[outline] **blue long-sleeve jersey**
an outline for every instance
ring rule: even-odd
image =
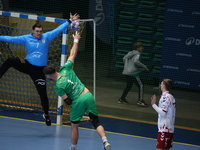
[[[0,41],[8,42],[10,43],[21,44],[25,46],[26,48],[26,57],[25,59],[31,64],[37,66],[46,66],[48,58],[48,51],[49,43],[59,34],[71,24],[67,21],[55,29],[51,31],[47,32],[43,34],[42,35],[40,39],[35,38],[32,34],[25,35],[19,36],[0,36]]]

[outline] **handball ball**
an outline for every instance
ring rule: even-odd
[[[75,31],[78,31],[80,29],[81,25],[80,21],[76,20],[74,21],[72,21],[71,25],[71,29]]]

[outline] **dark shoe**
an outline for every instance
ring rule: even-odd
[[[142,101],[137,101],[137,105],[139,106],[146,107],[149,105],[145,103],[144,100],[140,100]]]
[[[104,150],[111,150],[111,146],[108,141],[107,141],[103,143],[104,147]]]
[[[49,115],[43,114],[43,118],[45,119],[46,123],[47,126],[51,126],[51,122],[50,117]]]
[[[74,147],[70,147],[70,149],[68,150],[78,150]]]
[[[129,104],[129,102],[125,99],[123,99],[119,98],[118,103],[119,104]]]

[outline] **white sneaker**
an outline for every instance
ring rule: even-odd
[[[103,143],[104,147],[104,150],[111,150],[111,146],[109,142],[107,141]]]

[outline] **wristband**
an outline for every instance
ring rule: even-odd
[[[78,39],[74,39],[74,42],[77,43],[80,41]]]
[[[64,98],[64,102],[68,105],[71,105],[72,104],[72,100],[68,97],[65,99]]]
[[[71,25],[72,21],[71,18],[70,20],[69,18],[68,21]]]

